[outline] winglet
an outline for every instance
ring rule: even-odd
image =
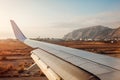
[[[15,36],[18,40],[23,41],[26,39],[27,39],[18,27],[16,23],[12,20],[10,20],[12,26]]]

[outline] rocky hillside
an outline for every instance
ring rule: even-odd
[[[99,26],[94,26],[86,28],[75,30],[65,35],[63,39],[66,40],[99,40],[108,39],[116,37],[120,37],[120,28],[114,29],[107,27],[103,27],[105,26],[97,25]]]
[[[115,30],[111,35],[112,38],[115,38],[120,39],[120,27],[116,29]]]

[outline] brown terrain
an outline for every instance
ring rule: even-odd
[[[9,40],[0,40],[0,80],[47,80],[47,78],[43,75],[41,71],[40,71],[33,75],[29,73],[23,73],[25,70],[27,68],[35,62],[31,59],[30,55],[30,51],[34,49],[16,40],[12,40],[8,39]],[[65,41],[67,42],[61,41],[63,42],[51,42],[53,43],[69,47],[85,50],[101,54],[106,55],[112,56],[115,57],[120,58],[120,43],[119,41],[114,43],[106,42],[97,42],[93,41],[95,42],[89,41],[86,42],[82,41]]]
[[[32,48],[16,40],[13,40],[9,39],[7,40],[0,40],[0,80],[47,80],[45,76],[40,73],[42,73],[41,71],[37,72],[33,75],[29,73],[22,73],[25,72],[26,67],[27,68],[35,62],[31,59],[30,55],[30,51],[33,50]]]

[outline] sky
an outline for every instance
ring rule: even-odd
[[[29,38],[39,37],[44,38],[61,38],[66,34],[76,29],[83,28],[91,26],[100,25],[107,26],[112,28],[116,28],[120,26],[120,0],[0,0],[0,39],[13,38],[15,38],[11,27],[10,21],[11,19],[15,21],[24,34]]]

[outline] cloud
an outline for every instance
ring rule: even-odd
[[[116,28],[120,26],[120,12],[119,11],[116,11],[112,12],[106,12],[100,13],[96,15],[88,16],[77,16],[75,20],[75,18],[72,20],[68,20],[68,21],[55,24],[54,27],[63,28],[63,29],[67,28],[71,30],[71,29],[75,29],[80,28],[92,26],[99,25],[107,26],[112,28]]]
[[[108,26],[114,28],[119,26],[120,24],[120,12],[104,12],[106,13],[102,13],[92,17],[90,17],[85,21],[84,22],[88,24],[86,25],[101,25]]]
[[[107,12],[101,13],[94,15],[89,16],[91,15],[78,16],[74,16],[68,17],[63,18],[63,21],[62,19],[58,20],[58,23],[57,21],[50,24],[51,25],[44,29],[43,31],[44,27],[43,29],[38,29],[38,31],[35,30],[35,32],[39,33],[38,36],[39,34],[42,38],[42,35],[43,35],[43,38],[46,34],[46,36],[53,37],[61,38],[66,34],[76,29],[88,27],[97,25],[101,25],[113,28],[116,28],[120,26],[120,12],[116,12],[118,11],[114,12]],[[40,34],[43,33],[44,33],[44,34]]]

